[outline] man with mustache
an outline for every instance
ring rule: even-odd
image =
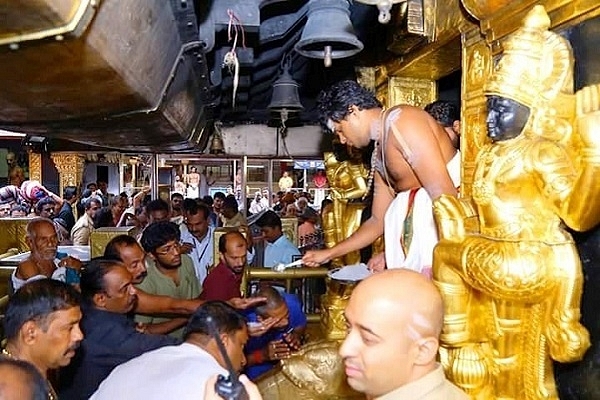
[[[79,326],[82,315],[80,308],[80,299],[79,295],[72,286],[56,280],[48,279],[41,279],[24,285],[10,297],[4,319],[6,339],[6,344],[2,351],[2,357],[28,362],[34,366],[44,378],[48,380],[48,374],[50,370],[65,366],[70,363],[83,336]],[[46,398],[56,400],[57,396],[51,384],[48,381]]]
[[[394,269],[385,271],[371,276],[360,283],[354,290],[345,311],[345,316],[347,323],[347,335],[339,351],[344,361],[348,384],[354,389],[365,394],[371,400],[398,400],[402,399],[425,400],[469,400],[468,396],[446,379],[441,365],[436,362],[443,319],[442,297],[433,283],[426,277],[414,271],[403,269]]]
[[[134,321],[126,316],[135,308],[137,297],[131,274],[120,261],[100,257],[91,260],[82,272],[80,285],[81,289],[83,317],[81,321],[81,328],[85,336],[79,352],[69,367],[60,372],[60,400],[87,399],[95,391],[102,380],[106,378],[115,367],[146,352],[160,347],[178,343],[177,339],[161,335],[144,334],[137,331]]]
[[[31,251],[29,256],[21,262],[11,276],[11,282],[14,290],[18,289],[26,283],[32,281],[40,279],[49,278],[69,283],[78,283],[78,272],[83,264],[78,260],[70,256],[57,260],[58,236],[54,225],[52,221],[46,218],[39,217],[31,220],[26,227],[26,241]]]
[[[187,254],[182,254],[180,242],[180,229],[175,223],[167,221],[153,222],[145,229],[141,239],[141,244],[148,255],[147,274],[146,278],[140,283],[135,286],[149,294],[167,296],[178,299],[197,299],[202,291],[195,272],[193,261]],[[183,338],[183,327],[188,320],[184,318],[173,318],[169,315],[154,316],[137,314],[135,320],[140,323],[151,328],[151,333],[165,333],[177,338]]]

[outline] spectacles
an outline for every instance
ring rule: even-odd
[[[166,255],[170,253],[180,254],[179,253],[181,248],[181,244],[180,243],[176,243],[164,248],[164,250],[159,251],[155,251],[155,254],[158,255]]]

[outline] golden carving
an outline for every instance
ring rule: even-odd
[[[515,0],[460,0],[465,9],[474,17],[479,20],[489,17],[495,13],[511,3],[515,3]]]
[[[324,155],[327,179],[330,185],[330,194],[333,201],[333,208],[323,217],[323,227],[325,244],[328,248],[332,247],[346,239],[356,231],[360,225],[362,212],[366,204],[361,199],[367,192],[367,179],[369,175],[369,171],[359,158],[361,154],[357,153],[353,158],[342,162],[338,161],[333,153],[327,151]],[[333,260],[334,265],[348,265],[360,262],[360,251],[353,251],[338,259]]]
[[[53,153],[51,157],[59,174],[59,193],[63,193],[63,189],[67,186],[79,186],[82,181],[85,164],[85,158],[83,155],[68,153]]]
[[[0,253],[4,253],[12,248],[17,248],[21,252],[30,251],[26,241],[26,227],[30,219],[24,218],[0,218],[0,232],[2,232],[0,243]]]
[[[389,86],[387,107],[391,107],[400,104],[407,104],[422,108],[423,107],[437,98],[437,86],[435,81],[425,79],[421,79],[401,77],[391,77],[389,80]]]
[[[121,235],[127,235],[136,237],[138,233],[138,229],[134,227],[104,227],[93,230],[90,235],[90,254],[91,258],[102,256],[104,253],[106,245],[115,237]]]
[[[322,331],[326,339],[333,340],[343,340],[346,336],[346,320],[344,315],[344,311],[350,298],[351,294],[358,282],[341,281],[326,277],[326,293],[321,298],[322,309],[321,316],[321,325]]]
[[[291,241],[294,246],[298,247],[298,217],[285,217],[281,218],[282,226],[282,233]]]
[[[42,158],[40,153],[36,153],[32,151],[29,151],[28,154],[29,176],[29,180],[34,180],[42,182]]]
[[[473,179],[472,198],[441,197],[433,203],[441,240],[434,250],[434,279],[444,297],[445,313],[441,342],[443,347],[442,360],[449,378],[474,397],[480,399],[559,399],[554,384],[551,361],[570,362],[581,359],[590,344],[588,333],[579,321],[583,279],[580,260],[570,234],[563,228],[563,224],[577,230],[588,230],[600,222],[600,187],[596,181],[600,168],[600,85],[587,87],[573,95],[573,57],[568,41],[548,30],[550,22],[543,6],[535,6],[527,16],[523,27],[505,41],[505,52],[485,86],[485,94],[520,102],[530,110],[529,118],[521,133],[512,139],[505,138],[484,146],[477,158]],[[476,217],[479,225],[469,225],[468,220]]]
[[[330,341],[316,341],[303,346],[298,352],[293,354],[287,359],[281,360],[281,366],[262,376],[257,383],[259,389],[264,399],[277,400],[339,400],[364,399],[364,395],[354,391],[347,385],[344,370],[344,364],[338,353],[339,343]]]

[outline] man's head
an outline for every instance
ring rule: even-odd
[[[58,237],[55,226],[52,221],[46,218],[37,217],[33,219],[27,224],[26,231],[26,241],[34,258],[45,260],[53,260],[56,256],[58,241]]]
[[[54,216],[56,203],[53,199],[49,197],[45,197],[36,203],[36,214],[41,217],[46,218],[51,218]]]
[[[97,184],[94,182],[90,182],[92,183],[87,183],[89,184],[85,187],[88,189],[92,192],[95,192],[98,188]]]
[[[460,110],[454,103],[442,100],[437,100],[425,106],[424,110],[432,116],[440,125],[444,127],[450,138],[454,146],[457,148],[459,147],[460,131]]]
[[[121,261],[130,273],[132,276],[132,281],[135,285],[141,283],[147,275],[147,269],[145,263],[146,254],[139,243],[136,241],[134,237],[127,235],[119,235],[110,240],[105,248],[104,257],[108,259],[117,259]]]
[[[260,227],[264,237],[269,243],[273,243],[282,236],[282,223],[280,218],[274,211],[268,210],[256,221],[257,226]]]
[[[530,113],[530,109],[526,106],[514,100],[498,96],[493,95],[487,97],[487,101],[488,115],[486,120],[487,126],[488,136],[493,142],[507,140],[515,138],[521,134],[529,119]]]
[[[46,380],[32,364],[24,361],[0,357],[0,399],[5,400],[47,400],[49,389]]]
[[[170,213],[169,204],[165,201],[161,199],[157,199],[149,202],[146,206],[146,213],[148,216],[150,224],[157,222],[165,221],[169,221]]]
[[[238,203],[235,197],[231,195],[227,196],[223,202],[222,211],[223,216],[227,218],[231,218],[233,217],[239,212]]]
[[[173,269],[178,268],[181,264],[181,251],[180,242],[181,234],[178,226],[174,223],[167,221],[163,221],[153,223],[147,226],[143,233],[140,241],[143,248],[150,257],[155,260],[158,266],[169,269]]]
[[[317,107],[322,125],[339,137],[340,142],[359,148],[367,147],[371,139],[370,132],[374,118],[379,118],[379,110],[374,115],[370,111],[374,109],[380,110],[382,106],[373,93],[354,81],[347,80],[338,82],[319,94],[317,101]]]
[[[209,230],[209,220],[210,210],[208,206],[202,203],[196,203],[192,206],[185,212],[184,217],[185,224],[188,230],[196,239],[201,240],[206,236]]]
[[[7,201],[8,202],[0,203],[0,217],[4,217],[9,216],[11,208],[11,203]]]
[[[111,198],[110,203],[111,212],[113,216],[121,216],[125,210],[127,208],[128,204],[127,200],[120,196],[115,196]]]
[[[190,172],[193,173],[197,173],[197,168],[193,166],[193,167],[190,168]]]
[[[27,208],[21,205],[13,205],[10,210],[10,212],[9,216],[12,217],[23,217],[27,216],[28,212]]]
[[[217,212],[221,212],[222,210],[223,204],[226,197],[224,193],[222,192],[216,192],[214,195],[213,209]]]
[[[102,203],[101,202],[98,198],[94,197],[89,197],[85,202],[84,204],[85,212],[89,217],[93,219],[98,211],[102,207]]]
[[[412,271],[401,269],[394,269],[373,275],[360,283],[353,292],[345,311],[348,330],[347,336],[340,349],[340,354],[344,360],[348,382],[351,387],[372,397],[379,397],[420,378],[435,369],[439,335],[441,331],[443,320],[442,298],[434,284],[422,275]]]
[[[283,329],[289,325],[289,309],[283,297],[277,290],[270,286],[263,286],[252,296],[266,298],[267,301],[256,307],[257,319],[261,321],[272,318],[276,321],[273,326],[274,328]]]
[[[238,231],[231,231],[222,235],[219,239],[219,251],[221,254],[221,259],[234,273],[239,274],[243,272],[247,259],[247,242],[243,235]]]
[[[97,180],[97,186],[100,191],[105,195],[107,194],[107,182],[99,180],[98,182]]]
[[[71,204],[75,203],[77,200],[78,196],[78,192],[77,187],[73,186],[66,186],[63,190],[63,199],[67,201]]]
[[[181,211],[182,206],[184,199],[183,195],[179,193],[173,193],[171,196],[171,206],[173,210]]]
[[[219,363],[222,367],[226,368],[226,363],[221,355],[214,337],[214,333],[216,332],[223,344],[235,370],[241,371],[246,362],[243,349],[248,339],[248,335],[245,318],[230,306],[222,302],[211,301],[203,304],[197,309],[191,317],[185,329],[184,340],[197,343],[204,347]]]
[[[14,152],[10,152],[9,150],[6,155],[6,162],[9,168],[15,165],[16,165],[16,156]]]
[[[62,367],[69,364],[83,336],[79,326],[79,322],[81,318],[80,301],[79,295],[73,287],[63,282],[51,279],[42,279],[25,284],[12,295],[9,300],[4,320],[7,347],[12,353],[36,366],[44,376],[47,370]]]
[[[96,308],[115,313],[121,314],[125,314],[131,311],[135,307],[137,298],[131,274],[119,260],[109,259],[102,257],[98,257],[91,260],[81,274],[80,284],[82,299],[87,303],[92,305]]]

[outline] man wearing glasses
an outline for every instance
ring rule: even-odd
[[[94,197],[90,197],[84,202],[85,212],[83,216],[76,222],[71,231],[71,239],[74,245],[89,245],[90,233],[94,231],[94,218],[97,212],[101,207],[101,200]]]
[[[196,275],[192,259],[187,255],[182,253],[180,242],[180,230],[176,224],[168,221],[152,222],[144,231],[140,243],[148,255],[147,275],[143,281],[136,286],[148,294],[167,296],[179,299],[197,299],[202,291]],[[170,318],[170,316],[156,316],[136,315],[136,322],[144,324],[154,333],[168,333],[177,338],[181,338],[183,334],[182,326],[188,321],[184,318]]]

